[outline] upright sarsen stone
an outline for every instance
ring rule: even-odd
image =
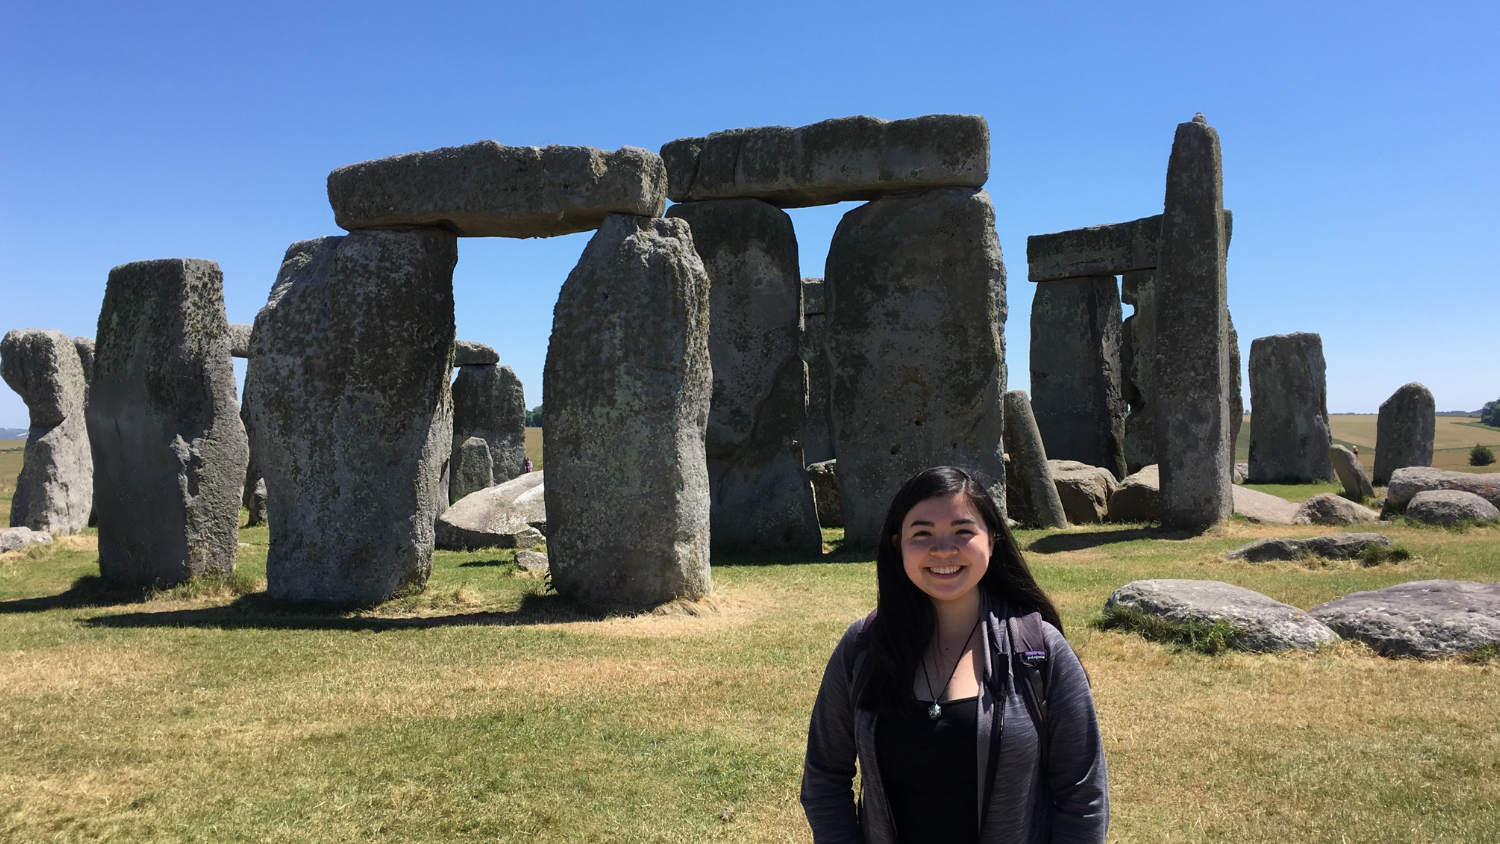
[[[423,587],[430,571],[435,517],[445,506],[441,482],[451,445],[451,413],[447,388],[454,337],[452,274],[458,254],[453,235],[433,228],[405,231],[366,231],[294,243],[288,250],[266,306],[257,317],[247,375],[247,392],[253,392],[251,433],[267,486],[270,545],[267,560],[268,593],[274,598],[345,603],[381,602],[403,586]]]
[[[472,468],[467,478],[490,476],[493,483],[502,483],[521,474],[525,458],[525,402],[523,385],[510,367],[491,363],[461,366],[451,388],[453,405],[450,475],[455,480],[450,483],[449,500],[455,502],[478,488],[469,487],[468,482],[458,483],[463,445],[471,436],[485,440],[490,464],[484,472]]]
[[[85,416],[87,389],[86,373],[80,353],[67,335],[58,330],[18,329],[7,332],[0,344],[0,371],[6,383],[28,404],[30,423],[22,467],[11,504],[10,525],[59,536],[75,533],[87,526],[93,498],[93,467]]]
[[[560,593],[592,605],[646,605],[680,598],[697,599],[712,590],[709,563],[709,488],[704,445],[712,381],[709,353],[708,276],[694,246],[688,222],[612,214],[593,237],[559,294],[544,373],[544,451],[548,550],[553,583]]]
[[[94,465],[94,503],[97,510],[101,575],[110,582],[134,586],[173,585],[193,576],[233,573],[236,561],[240,499],[248,456],[246,435],[239,414],[220,270],[216,262],[196,259],[166,259],[130,263],[111,269],[98,322],[94,370],[86,414]]]
[[[1373,483],[1377,486],[1388,485],[1395,470],[1403,468],[1431,466],[1435,431],[1435,400],[1430,390],[1420,383],[1412,382],[1401,387],[1380,406],[1377,422],[1377,432]]]
[[[809,466],[837,458],[833,445],[829,415],[831,392],[831,372],[829,368],[826,346],[827,325],[825,281],[820,278],[803,278],[803,330],[801,340],[801,356],[807,367],[808,387],[807,418],[802,439],[804,463]]]
[[[1011,390],[1004,395],[1004,448],[1010,459],[1006,490],[1009,517],[1022,523],[1044,527],[1066,529],[1069,525],[1062,501],[1054,481],[1046,449],[1033,416],[1031,404],[1024,390]]]
[[[1122,393],[1121,336],[1121,304],[1114,276],[1041,282],[1036,287],[1031,313],[1030,350],[1031,406],[1049,458],[1071,460],[1109,469],[1118,481],[1127,475],[1124,448],[1126,406]]]
[[[705,444],[711,496],[711,531],[713,547],[726,550],[766,550],[820,555],[822,539],[800,440],[807,419],[808,377],[799,346],[802,324],[802,289],[796,240],[791,220],[784,211],[754,198],[678,203],[667,214],[690,223],[693,243],[709,276],[709,350],[714,381]]]
[[[1161,520],[1168,527],[1200,528],[1226,521],[1232,511],[1232,451],[1229,397],[1229,365],[1226,263],[1228,241],[1223,212],[1221,153],[1217,134],[1200,116],[1177,127],[1167,174],[1160,252],[1154,289],[1156,331],[1153,411],[1157,432],[1155,444],[1161,481]]]
[[[847,540],[853,546],[874,547],[889,502],[904,480],[922,469],[939,465],[962,465],[987,476],[997,500],[1004,501],[1003,422],[1005,275],[990,196],[981,189],[939,189],[884,197],[849,211],[841,220],[830,247],[825,278],[830,299],[828,349],[833,376],[832,413]]]
[[[1306,483],[1332,480],[1335,474],[1327,453],[1331,444],[1326,395],[1326,367],[1319,334],[1299,332],[1253,339],[1250,354],[1251,422],[1248,481],[1255,483]]]

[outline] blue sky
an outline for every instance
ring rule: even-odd
[[[1237,223],[1229,263],[1230,301],[1246,352],[1252,337],[1301,330],[1323,334],[1331,412],[1371,412],[1402,383],[1419,380],[1433,389],[1440,410],[1475,409],[1500,395],[1494,338],[1500,286],[1493,256],[1500,219],[1499,5],[1474,3],[739,3],[397,4],[366,1],[346,4],[9,4],[0,31],[0,327],[49,327],[92,337],[109,267],[151,257],[200,257],[220,262],[230,320],[252,322],[289,242],[337,232],[325,194],[327,171],[352,161],[491,138],[512,145],[645,146],[721,129],[868,114],[892,119],[942,111],[986,115],[993,142],[989,185],[1010,277],[1007,333],[1011,388],[1027,388],[1028,315],[1034,286],[1024,280],[1026,236],[1160,213],[1173,127],[1202,110],[1223,139],[1226,201]],[[459,336],[493,344],[526,384],[529,404],[538,404],[553,303],[588,234],[545,240],[463,239],[455,278]],[[829,239],[845,206],[795,211],[804,275],[821,276]],[[0,427],[25,427],[24,403],[0,385]]]

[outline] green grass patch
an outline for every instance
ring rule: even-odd
[[[195,577],[175,586],[151,589],[148,593],[148,600],[159,601],[184,601],[214,598],[238,598],[264,589],[264,580],[239,570],[227,575],[214,574]]]
[[[1336,482],[1326,483],[1288,484],[1280,484],[1246,483],[1242,485],[1246,488],[1252,489],[1280,497],[1290,502],[1300,504],[1304,502],[1315,495],[1326,493],[1342,493],[1342,485]]]
[[[1210,655],[1217,655],[1238,647],[1245,634],[1244,630],[1225,620],[1210,621],[1201,619],[1175,620],[1145,613],[1134,607],[1113,607],[1105,609],[1092,625],[1097,629],[1134,633],[1154,642],[1172,645],[1179,651],[1189,651]]]
[[[1362,550],[1357,559],[1363,566],[1376,566],[1404,562],[1412,558],[1411,552],[1401,544],[1393,544],[1390,548],[1372,542]]]

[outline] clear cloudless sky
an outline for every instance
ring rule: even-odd
[[[657,148],[671,139],[723,129],[867,114],[891,119],[949,111],[986,116],[993,140],[989,183],[1010,278],[1006,335],[1011,388],[1026,388],[1032,285],[1026,281],[1026,236],[1160,213],[1174,125],[1203,112],[1222,137],[1226,203],[1236,214],[1229,264],[1230,302],[1246,356],[1251,338],[1301,330],[1323,335],[1331,412],[1371,412],[1402,383],[1420,380],[1434,391],[1439,410],[1472,410],[1500,396],[1496,247],[1500,221],[1500,49],[1500,3],[924,2],[388,3],[7,3],[0,30],[0,329],[37,326],[93,337],[109,268],[128,261],[167,257],[213,258],[223,267],[229,320],[253,322],[290,242],[339,232],[326,199],[325,175],[337,165],[490,138],[512,145],[576,144]],[[526,384],[528,404],[537,405],[554,301],[589,234],[546,240],[462,239],[455,278],[458,336],[494,345]],[[794,211],[804,275],[821,276],[829,242],[846,205]],[[26,427],[25,404],[0,386],[0,427]]]

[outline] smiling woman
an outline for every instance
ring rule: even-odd
[[[801,799],[816,842],[1103,842],[1108,823],[1107,775],[1088,678],[1063,636],[1058,611],[1037,585],[986,486],[963,468],[939,467],[921,472],[904,483],[887,513],[877,554],[878,605],[874,612],[848,629],[830,659],[811,716]],[[852,779],[861,774],[862,800],[856,803]]]

